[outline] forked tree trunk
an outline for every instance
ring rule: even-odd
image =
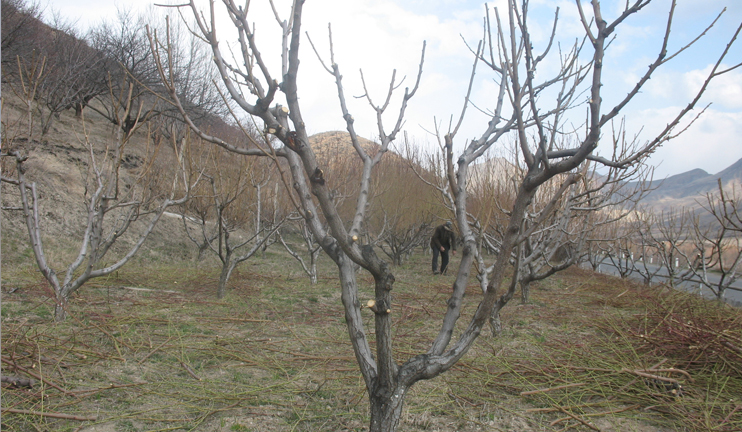
[[[344,306],[349,336],[369,394],[370,416],[369,432],[394,432],[399,425],[406,392],[413,382],[403,383],[399,381],[400,368],[395,365],[391,354],[391,319],[386,310],[391,307],[391,287],[394,279],[383,264],[375,268],[383,270],[376,276],[375,299],[376,305],[372,308],[373,312],[379,314],[374,321],[377,339],[375,356],[366,339],[358,294],[358,282],[356,278],[357,265],[346,256],[330,249],[326,251],[337,264],[342,287],[342,301]],[[364,255],[366,259],[372,261],[376,264],[381,264],[371,247],[364,247]]]

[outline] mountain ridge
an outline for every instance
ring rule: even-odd
[[[742,160],[741,158],[723,170],[715,174],[711,174],[702,169],[698,168],[661,179],[649,183],[650,192],[644,197],[643,204],[658,210],[665,210],[670,208],[693,207],[698,207],[697,200],[707,194],[718,191],[720,180],[722,187],[726,190],[734,187],[739,189],[742,185]]]

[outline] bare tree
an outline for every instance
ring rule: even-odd
[[[97,100],[101,103],[88,105],[112,124],[126,133],[135,125],[150,120],[159,115],[163,108],[157,96],[157,89],[159,82],[156,67],[149,49],[146,34],[146,17],[142,15],[138,16],[130,9],[119,9],[116,22],[103,22],[91,31],[88,37],[90,45],[97,51],[106,53],[106,62],[102,66],[107,74],[106,81],[113,95],[127,95],[135,109],[128,111],[120,99],[104,95]]]
[[[34,135],[35,113],[36,96],[40,85],[45,79],[47,75],[46,66],[46,57],[41,55],[34,54],[27,58],[17,58],[18,82],[16,86],[10,86],[10,88],[22,102],[24,106],[26,120],[25,131],[27,140],[31,140]]]
[[[262,184],[267,176],[257,160],[248,160],[242,156],[238,162],[221,149],[208,153],[206,167],[197,162],[191,164],[199,167],[195,172],[203,172],[210,184],[210,190],[201,192],[200,198],[201,204],[193,215],[187,215],[187,211],[183,212],[182,217],[187,235],[199,248],[199,255],[204,251],[210,251],[219,258],[222,265],[216,294],[220,299],[224,297],[229,279],[238,265],[254,256],[281,226],[284,221],[273,221],[269,226],[261,227],[261,193],[251,194],[253,184]],[[195,220],[197,228],[192,228],[188,220]],[[243,230],[242,234],[235,234],[239,230]],[[247,210],[252,207],[252,211]]]
[[[101,54],[92,49],[74,35],[74,30],[72,26],[59,20],[58,27],[51,27],[41,21],[38,6],[26,6],[21,2],[3,2],[3,22],[9,26],[10,30],[3,29],[3,41],[4,49],[6,44],[5,37],[10,39],[7,43],[7,48],[13,55],[3,52],[3,83],[24,103],[28,121],[28,139],[33,135],[34,121],[40,123],[42,136],[47,133],[53,120],[62,111],[73,106],[75,102],[86,95],[90,88],[104,84],[101,80],[95,81],[95,63]]]
[[[726,290],[739,279],[742,260],[742,226],[736,223],[739,219],[740,202],[735,190],[725,191],[719,180],[718,193],[707,193],[702,207],[703,212],[690,216],[692,228],[689,233],[693,244],[693,251],[682,256],[689,270],[682,277],[687,280],[698,281],[700,285],[710,290],[718,301],[723,301]],[[711,218],[701,218],[707,214]]]
[[[300,217],[291,217],[288,219],[297,222],[299,235],[300,235],[308,259],[308,263],[298,251],[287,242],[281,230],[277,231],[278,240],[289,254],[298,261],[306,275],[309,277],[311,284],[316,284],[318,280],[318,270],[317,265],[319,256],[322,251],[321,245],[318,243],[309,227],[304,219]]]
[[[686,257],[691,241],[689,235],[692,228],[692,224],[687,211],[683,209],[673,210],[654,215],[654,221],[651,225],[647,236],[652,239],[651,244],[655,245],[660,265],[665,269],[668,284],[673,287],[683,280],[685,271],[682,266],[687,263]]]
[[[432,221],[426,221],[413,225],[402,226],[399,221],[399,218],[387,221],[390,223],[384,231],[384,235],[378,245],[383,252],[389,257],[394,265],[402,265],[405,258],[408,258],[416,248],[427,245],[431,233]]]
[[[528,302],[531,283],[545,279],[582,261],[591,253],[589,245],[606,242],[606,227],[617,224],[633,211],[636,204],[646,192],[646,177],[652,171],[640,164],[620,169],[612,167],[599,174],[595,169],[597,164],[586,161],[574,172],[557,176],[541,186],[529,204],[523,222],[524,240],[510,256],[511,265],[519,264],[512,272],[521,289],[521,302]],[[499,158],[473,168],[471,198],[477,202],[475,206],[470,205],[468,211],[469,226],[478,238],[477,249],[479,254],[477,266],[477,276],[484,293],[494,266],[485,266],[481,248],[498,255],[503,242],[517,186],[526,174],[516,157],[511,163]],[[499,317],[493,315],[491,324],[495,333],[499,332]],[[624,136],[619,129],[617,136]]]
[[[545,279],[560,271],[567,269],[579,259],[586,235],[585,224],[573,223],[574,216],[572,202],[578,191],[575,185],[579,183],[582,174],[574,173],[566,176],[561,184],[554,184],[551,188],[547,187],[543,188],[547,196],[561,195],[562,199],[555,201],[549,201],[555,205],[528,212],[523,222],[523,228],[524,232],[530,233],[516,250],[519,267],[514,270],[515,276],[520,284],[521,292],[521,301],[526,304],[530,298],[530,283]],[[563,193],[553,188],[557,186],[569,189]],[[533,201],[532,208],[538,199]]]
[[[175,133],[180,138],[183,134],[178,112],[171,105],[160,102],[160,96],[164,93],[150,49],[145,29],[157,24],[161,16],[153,8],[138,14],[129,7],[118,8],[116,20],[103,22],[89,32],[86,40],[97,52],[105,53],[105,61],[100,66],[106,75],[105,82],[110,84],[117,95],[124,86],[131,89],[135,106],[143,106],[148,114],[148,121],[157,117],[164,133]],[[171,58],[173,78],[178,86],[179,97],[190,118],[204,129],[211,129],[219,119],[226,117],[229,111],[229,106],[220,95],[220,86],[214,84],[218,79],[218,73],[211,59],[211,54],[198,37],[188,30],[188,23],[178,22],[169,29],[173,34],[171,50]],[[131,112],[129,118],[121,118],[121,104],[110,104],[110,97],[96,97],[97,103],[89,106],[113,124],[125,130],[134,122],[145,120],[132,117],[137,113]]]
[[[6,157],[12,157],[15,163],[15,176],[3,174],[2,181],[17,186],[20,199],[20,207],[6,209],[20,210],[25,220],[30,241],[39,269],[54,290],[55,296],[55,321],[63,321],[66,317],[66,307],[71,295],[91,279],[108,275],[121,268],[135,256],[164,213],[169,207],[181,204],[186,201],[191,187],[184,174],[183,157],[187,150],[187,143],[171,143],[177,160],[171,173],[158,173],[153,169],[154,155],[159,152],[160,143],[150,149],[149,157],[136,177],[129,180],[122,178],[121,169],[125,149],[132,135],[144,124],[135,124],[126,135],[119,130],[113,143],[103,151],[102,156],[86,138],[89,157],[85,200],[86,224],[76,258],[68,264],[62,279],[48,261],[44,246],[39,213],[39,198],[35,182],[29,182],[26,177],[27,168],[24,164],[28,158],[16,150],[2,155]],[[111,265],[107,257],[111,249],[132,226],[138,223],[142,226],[135,241],[126,253],[116,258]],[[152,182],[161,174],[172,174],[169,191],[162,195],[152,193],[154,189]],[[131,103],[126,106],[131,110]]]
[[[371,206],[368,224],[369,230],[374,232],[375,242],[394,265],[402,265],[405,258],[409,257],[413,250],[421,246],[427,246],[431,234],[436,211],[434,192],[421,181],[409,165],[414,162],[411,158],[407,164],[395,155],[391,158],[387,158],[376,173],[381,184],[375,186],[376,193]]]
[[[15,81],[18,77],[17,58],[23,58],[30,59],[44,35],[44,26],[41,20],[42,9],[39,3],[22,0],[2,0],[0,8],[2,12],[1,31],[2,35],[0,47],[2,58],[2,83]]]
[[[285,214],[282,214],[279,219],[278,191],[279,185],[273,177],[274,171],[268,160],[268,163],[260,163],[254,164],[253,168],[250,172],[250,183],[255,192],[254,207],[253,211],[254,215],[254,229],[256,242],[260,244],[259,248],[264,257],[267,248],[278,241],[276,234],[279,228],[285,221]],[[271,204],[271,208],[267,208],[266,204]],[[267,162],[264,160],[258,160],[258,162]],[[267,236],[264,232],[268,232]]]
[[[614,268],[620,278],[625,279],[629,277],[636,269],[635,256],[633,251],[634,243],[632,236],[631,226],[622,226],[615,232],[615,236],[611,239],[607,248],[604,256],[610,266]]]
[[[94,97],[107,94],[109,88],[107,84],[105,69],[106,61],[103,52],[93,49],[82,39],[77,37],[73,27],[61,23],[51,33],[49,40],[45,41],[43,53],[47,59],[46,65],[47,73],[40,84],[37,96],[43,136],[49,131],[55,118],[63,111],[74,108],[77,117],[81,118],[83,109]]]
[[[248,22],[249,7],[239,7],[231,0],[223,0],[224,6],[237,31],[241,58],[232,63],[227,61],[217,38],[214,1],[210,2],[209,12],[203,15],[193,0],[186,7],[190,7],[202,37],[208,42],[230,97],[246,113],[261,119],[265,131],[277,138],[276,145],[257,144],[248,148],[235,146],[199,131],[178,101],[178,93],[167,60],[167,38],[151,40],[153,51],[157,51],[162,79],[185,121],[203,138],[240,154],[283,158],[289,169],[298,210],[328,255],[338,266],[348,332],[369,396],[372,432],[396,430],[408,389],[418,381],[433,378],[451,368],[471,347],[492,313],[504,307],[516,291],[513,283],[504,293],[500,290],[513,249],[527,238],[522,225],[528,205],[541,186],[553,178],[576,169],[588,159],[621,169],[638,163],[674,135],[681,118],[692,109],[712,78],[724,72],[717,63],[696,98],[654,139],[634,148],[618,149],[610,159],[594,155],[603,130],[635,96],[657,68],[674,56],[666,53],[670,27],[669,22],[661,53],[625,98],[609,110],[602,108],[603,64],[606,47],[619,24],[642,10],[650,0],[638,0],[629,4],[612,23],[604,20],[598,0],[592,1],[592,19],[585,15],[581,2],[577,2],[588,44],[575,44],[570,51],[556,56],[561,66],[555,75],[536,83],[535,72],[550,51],[553,36],[540,54],[535,53],[528,26],[526,1],[521,7],[513,0],[508,1],[507,19],[502,26],[498,12],[495,26],[487,20],[486,36],[475,51],[477,62],[489,67],[500,87],[483,134],[465,144],[464,149],[454,157],[453,149],[460,122],[442,137],[450,191],[464,244],[461,262],[439,333],[426,352],[414,356],[401,364],[396,363],[392,340],[393,287],[396,280],[390,265],[378,257],[372,246],[361,244],[360,237],[367,214],[371,174],[400,132],[407,106],[417,91],[423,64],[413,85],[405,89],[393,126],[385,127],[383,114],[390,108],[390,100],[398,84],[395,72],[380,106],[366,90],[364,96],[378,119],[379,151],[372,155],[360,145],[354,126],[354,118],[346,106],[341,72],[330,43],[329,61],[322,63],[328,73],[335,79],[340,106],[356,155],[364,163],[358,181],[360,191],[352,220],[345,222],[338,213],[323,166],[319,166],[308,139],[297,91],[303,0],[294,0],[289,20],[283,21],[274,7],[274,15],[282,31],[282,67],[272,71],[263,58],[253,26]],[[453,340],[473,262],[477,259],[476,239],[467,222],[467,186],[469,166],[509,132],[515,132],[526,172],[519,185],[490,281],[478,307],[457,339]],[[555,137],[567,132],[563,126],[565,111],[575,106],[583,89],[589,96],[587,122],[572,146],[562,148]],[[358,265],[373,276],[375,283],[373,302],[368,303],[373,314],[376,350],[372,349],[366,335],[356,275]],[[552,87],[557,97],[551,107],[539,96]],[[277,102],[278,95],[284,95],[287,107]],[[591,58],[586,64],[579,63],[584,54]],[[461,117],[465,116],[469,95]]]
[[[664,246],[664,242],[658,241],[654,233],[654,214],[648,209],[637,209],[634,214],[633,220],[627,224],[633,243],[633,249],[638,255],[638,261],[635,266],[635,271],[642,277],[644,284],[649,285],[660,277],[663,268],[659,259],[660,253]]]

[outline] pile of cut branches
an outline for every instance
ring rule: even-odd
[[[732,313],[733,309],[726,305],[697,301],[689,296],[674,296],[665,301],[648,305],[645,315],[626,327],[625,331],[636,339],[638,349],[655,355],[673,358],[686,369],[710,369],[742,377],[742,314]]]
[[[583,318],[598,324],[595,334],[575,334],[542,335],[532,343],[530,356],[524,357],[522,352],[504,349],[492,363],[472,367],[469,373],[478,374],[486,385],[476,391],[472,398],[496,402],[497,395],[504,392],[522,399],[533,406],[526,412],[542,417],[542,421],[563,429],[598,430],[626,419],[634,419],[676,429],[681,422],[685,431],[742,431],[742,350],[742,314],[739,310],[705,301],[682,293],[648,295],[644,292],[633,296],[632,309],[620,314],[590,315]]]

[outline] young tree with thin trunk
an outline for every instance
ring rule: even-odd
[[[614,238],[610,242],[605,255],[608,264],[613,267],[618,274],[620,278],[625,279],[629,277],[636,269],[635,257],[633,251],[634,242],[632,238],[631,225],[618,230]]]
[[[727,289],[738,280],[742,271],[742,226],[733,222],[739,221],[740,202],[736,191],[725,191],[719,180],[718,193],[707,193],[700,214],[689,215],[692,227],[689,234],[692,240],[693,248],[692,252],[682,255],[689,270],[684,275],[684,279],[698,281],[700,285],[710,290],[718,301],[723,301]]]
[[[34,52],[29,58],[18,58],[16,65],[18,72],[18,79],[16,85],[8,86],[22,102],[24,106],[26,121],[25,129],[26,139],[30,141],[34,136],[34,125],[36,122],[35,107],[38,90],[41,84],[46,78],[48,74],[46,70],[46,57]]]
[[[243,156],[237,158],[222,149],[218,148],[208,154],[205,160],[192,160],[190,165],[196,167],[194,172],[208,179],[209,184],[198,192],[198,202],[186,207],[197,211],[190,212],[186,210],[181,214],[187,236],[199,247],[199,256],[202,250],[211,252],[221,261],[221,269],[216,296],[221,300],[226,294],[226,288],[232,274],[238,265],[254,256],[282,225],[283,221],[273,221],[267,226],[262,226],[262,197],[260,193],[252,193],[254,184],[262,184],[268,175],[258,159],[248,159]]]
[[[352,115],[347,108],[341,73],[330,43],[329,61],[321,64],[335,80],[340,107],[355,153],[364,166],[358,176],[359,194],[351,221],[341,219],[324,171],[309,143],[297,86],[304,0],[294,0],[289,20],[282,20],[274,7],[275,18],[282,31],[282,65],[274,70],[266,63],[249,17],[249,4],[240,7],[232,0],[223,0],[224,8],[235,26],[242,58],[230,64],[225,57],[216,30],[215,1],[204,14],[193,0],[187,4],[197,22],[197,29],[212,49],[213,57],[231,98],[246,113],[260,119],[266,132],[277,138],[269,145],[258,145],[243,149],[199,131],[178,102],[178,93],[167,62],[167,38],[151,39],[165,86],[187,122],[203,138],[232,151],[254,156],[270,156],[284,160],[290,173],[296,207],[328,255],[338,267],[348,333],[370,400],[370,432],[393,431],[398,427],[405,397],[414,383],[435,377],[453,367],[468,351],[494,311],[499,311],[514,296],[514,283],[504,293],[501,289],[513,251],[529,235],[521,227],[528,205],[543,183],[576,169],[588,159],[620,169],[639,163],[660,145],[672,138],[682,117],[692,109],[712,77],[724,72],[717,63],[695,99],[654,139],[638,147],[616,152],[610,159],[595,155],[602,131],[638,93],[657,68],[675,55],[667,55],[668,28],[661,53],[622,101],[606,110],[602,105],[603,65],[606,49],[618,26],[643,9],[650,0],[633,0],[611,23],[604,20],[599,1],[593,0],[591,16],[576,2],[588,43],[574,45],[570,51],[555,55],[561,66],[553,76],[537,80],[535,72],[550,51],[553,36],[540,54],[535,52],[528,25],[527,4],[509,0],[504,23],[496,10],[496,25],[487,20],[486,35],[476,51],[476,66],[486,64],[499,86],[482,135],[463,144],[463,150],[453,155],[460,122],[441,137],[445,150],[446,175],[464,245],[460,264],[438,335],[431,341],[429,349],[398,364],[393,345],[392,319],[395,309],[392,293],[396,279],[391,266],[377,256],[374,246],[362,244],[360,236],[366,219],[372,174],[401,130],[407,106],[418,90],[423,61],[413,85],[405,89],[392,127],[386,126],[383,115],[391,106],[390,102],[398,83],[394,73],[380,105],[375,103],[364,82],[365,97],[377,119],[380,150],[372,155],[360,145]],[[502,244],[484,295],[458,337],[454,338],[472,268],[477,257],[476,240],[467,221],[468,168],[501,138],[515,132],[526,174],[519,183]],[[564,125],[567,110],[576,106],[583,91],[589,94],[586,123],[571,146],[561,147],[556,137],[568,132]],[[363,318],[356,269],[360,266],[374,278],[374,299],[368,303],[374,321],[375,349],[370,344]],[[553,88],[556,101],[551,105],[538,96]],[[279,94],[285,99],[286,107],[278,101]],[[460,118],[465,116],[470,94]]]
[[[680,282],[682,282],[685,271],[682,267],[686,263],[684,257],[691,241],[689,236],[691,228],[691,224],[688,213],[685,208],[660,213],[653,216],[654,222],[651,224],[647,235],[653,239],[652,243],[656,246],[659,264],[664,268],[665,277],[669,286],[674,287]]]
[[[281,230],[276,232],[279,241],[287,252],[296,260],[298,261],[304,272],[309,278],[312,285],[316,284],[318,280],[318,270],[317,266],[319,256],[322,251],[321,245],[316,240],[312,231],[311,231],[303,218],[297,216],[288,218],[290,221],[294,222],[300,237],[308,259],[308,263],[300,253],[296,251],[294,247],[287,242]]]
[[[633,220],[626,224],[628,230],[632,239],[633,249],[638,255],[638,262],[635,267],[635,271],[642,277],[643,281],[647,285],[651,285],[653,281],[658,280],[661,274],[662,270],[661,262],[659,258],[661,249],[663,248],[662,242],[658,242],[653,231],[655,227],[653,226],[654,214],[648,209],[640,208],[635,211],[633,215]]]

